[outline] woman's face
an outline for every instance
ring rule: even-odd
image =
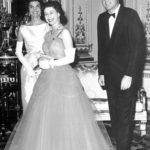
[[[42,16],[41,15],[41,7],[39,2],[37,1],[33,1],[29,3],[29,13],[31,16],[32,17]]]
[[[47,7],[44,9],[44,13],[46,22],[53,26],[54,25],[60,23],[60,14],[52,7]]]

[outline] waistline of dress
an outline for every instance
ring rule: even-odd
[[[38,52],[28,52],[24,55],[31,55],[34,54],[32,55],[36,54],[34,55],[39,54],[44,54],[40,51],[36,51]]]

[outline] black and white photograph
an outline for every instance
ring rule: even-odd
[[[150,150],[150,0],[0,0],[0,150]]]

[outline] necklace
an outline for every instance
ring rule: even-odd
[[[34,19],[30,21],[29,24],[32,25],[39,25],[44,22],[40,19]]]
[[[63,25],[61,24],[59,25],[57,26],[59,27],[53,28],[52,27],[51,33],[52,35],[57,36],[57,35],[60,31],[61,30],[63,29]]]

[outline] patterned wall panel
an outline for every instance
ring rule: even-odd
[[[92,44],[89,44],[89,12],[89,0],[73,0],[73,4],[72,9],[73,13],[73,35],[75,44],[77,48],[78,55],[81,61],[82,60],[93,60],[93,58],[90,54],[90,53],[92,50]]]

